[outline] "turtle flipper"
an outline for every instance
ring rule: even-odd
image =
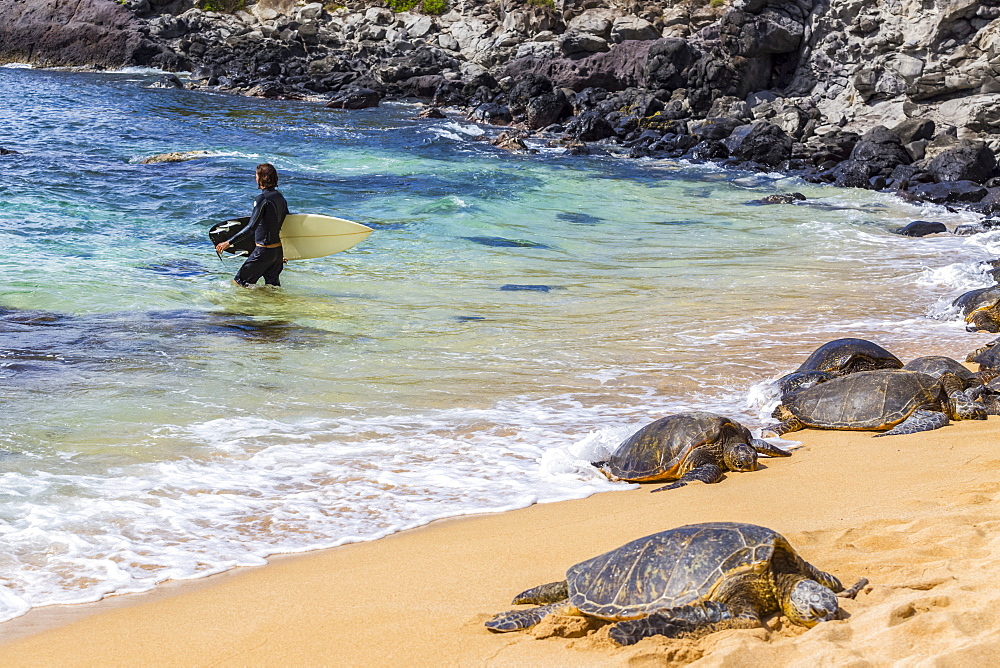
[[[721,467],[714,463],[705,463],[690,470],[673,483],[650,491],[657,492],[682,487],[693,481],[699,481],[708,484],[716,483],[722,480],[724,471]]]
[[[974,419],[983,420],[987,419],[988,413],[987,407],[982,404],[971,399],[966,392],[954,392],[949,397],[949,409],[951,414],[955,419],[964,420],[969,420]]]
[[[620,622],[610,627],[609,636],[617,643],[623,645],[631,645],[644,638],[659,635],[673,638],[702,636],[720,630],[732,628],[754,628],[760,626],[760,619],[751,610],[735,617],[725,604],[714,601],[708,601],[659,611],[645,618]]]
[[[837,596],[841,598],[847,598],[854,599],[863,588],[869,584],[868,579],[862,577],[859,581],[849,588],[837,593]]]
[[[508,632],[526,629],[536,625],[548,615],[560,612],[571,613],[577,610],[568,604],[568,599],[551,604],[523,610],[512,610],[498,614],[485,623],[486,628],[495,632]]]
[[[567,580],[544,584],[525,591],[516,596],[512,602],[512,605],[530,604],[541,605],[553,603],[561,601],[569,597]]]
[[[750,444],[758,453],[766,455],[770,457],[786,457],[791,456],[791,453],[761,439],[752,439]]]
[[[970,391],[964,389],[962,381],[954,373],[946,372],[939,379],[940,384],[948,398],[948,409],[950,417],[958,420],[987,419],[987,410],[981,403],[977,403],[974,396],[970,395]],[[981,394],[981,385],[979,394]]]
[[[991,396],[983,396],[977,401],[982,404],[986,411],[987,415],[1000,415],[1000,400],[995,396],[989,395]]]
[[[932,430],[940,428],[949,424],[949,417],[944,413],[939,411],[915,410],[908,418],[891,429],[885,432],[874,435],[878,437],[892,435],[906,434]]]
[[[794,417],[783,421],[776,425],[773,425],[765,428],[765,431],[769,433],[771,437],[779,437],[786,433],[800,430],[805,428],[806,425],[798,419]]]

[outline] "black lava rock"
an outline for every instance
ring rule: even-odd
[[[939,183],[920,184],[909,189],[910,193],[918,199],[938,204],[965,202],[978,202],[988,194],[987,190],[973,181],[954,181]]]
[[[738,160],[755,162],[770,167],[775,167],[791,157],[791,152],[793,141],[791,137],[777,126],[761,121],[741,126],[735,129],[725,143],[732,157]]]
[[[948,232],[944,224],[939,222],[919,221],[914,221],[903,227],[892,231],[896,234],[912,237],[922,237],[932,234]]]
[[[927,168],[937,182],[954,181],[973,181],[977,183],[982,183],[988,180],[995,172],[997,167],[997,161],[992,151],[981,142],[962,141],[958,146],[944,151],[931,160]]]
[[[368,88],[352,88],[341,92],[334,95],[326,105],[326,108],[356,110],[378,106],[382,96],[375,90]]]

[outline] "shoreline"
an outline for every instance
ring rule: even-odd
[[[984,665],[1000,648],[995,602],[1000,599],[1000,587],[991,581],[991,564],[1000,562],[1000,541],[989,538],[1000,522],[999,450],[993,449],[1000,417],[983,422],[964,421],[932,432],[874,439],[872,432],[806,431],[794,434],[804,444],[787,459],[764,459],[765,470],[729,475],[720,483],[649,494],[652,486],[499,513],[447,519],[370,542],[271,559],[266,567],[236,570],[195,581],[167,584],[150,593],[117,597],[77,607],[63,620],[57,608],[39,609],[9,623],[32,635],[0,641],[0,659],[10,666],[128,664],[151,665],[317,663],[369,665],[395,660],[410,665],[450,663],[461,665],[619,665],[641,660],[680,665],[702,657],[701,665],[786,665],[806,660],[815,665],[842,665],[850,659],[881,665],[905,658],[963,660],[965,665]],[[851,617],[806,630],[769,619],[769,628],[721,632],[696,641],[650,638],[628,649],[612,646],[601,629],[585,638],[535,637],[532,632],[492,635],[481,624],[493,614],[508,609],[511,597],[525,588],[561,578],[566,567],[644,535],[695,521],[750,521],[782,532],[806,560],[848,582],[866,576],[872,583],[856,600],[841,603]]]

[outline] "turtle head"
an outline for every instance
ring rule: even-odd
[[[795,584],[783,605],[783,611],[792,623],[811,628],[821,622],[830,621],[836,618],[839,608],[837,596],[831,589],[811,579],[802,579]]]
[[[987,419],[987,413],[986,408],[983,404],[972,401],[964,392],[954,392],[949,398],[948,403],[952,418],[960,420],[983,420]]]
[[[780,421],[785,421],[794,418],[795,416],[789,408],[783,403],[777,406],[772,413],[772,417]]]
[[[1000,332],[1000,327],[994,315],[993,309],[980,309],[973,312],[966,317],[967,325],[966,330],[972,332],[986,332],[993,333]]]
[[[745,471],[755,471],[758,467],[758,458],[756,449],[752,446],[746,443],[734,443],[726,447],[723,452],[723,460],[728,470],[740,472]]]

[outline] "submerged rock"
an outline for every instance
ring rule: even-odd
[[[939,222],[919,221],[914,221],[903,227],[892,230],[896,234],[912,237],[922,237],[927,235],[947,232],[947,228],[944,224]]]
[[[802,193],[794,192],[793,193],[769,195],[760,199],[748,201],[746,205],[762,205],[785,204],[790,204],[799,201],[803,201],[807,199]]]
[[[154,155],[140,160],[138,164],[151,164],[186,161],[209,157],[213,155],[207,151],[200,150],[195,151],[179,152],[172,152]]]

